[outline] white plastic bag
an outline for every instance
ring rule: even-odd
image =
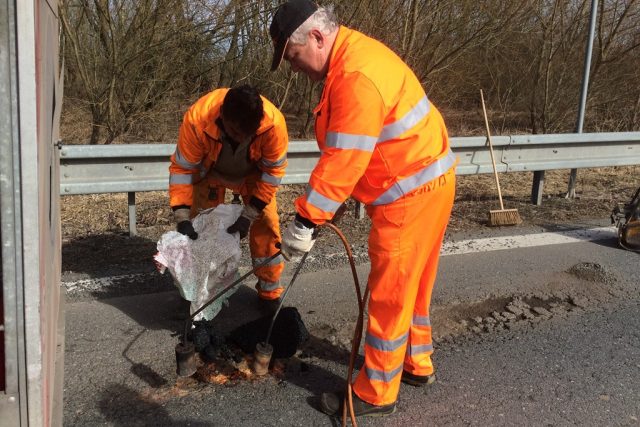
[[[176,231],[170,231],[162,235],[157,244],[158,253],[154,257],[162,274],[168,268],[182,297],[191,302],[190,311],[192,315],[213,296],[239,278],[238,270],[241,254],[238,233],[230,234],[225,230],[239,217],[243,205],[235,204],[222,204],[214,208],[203,211],[191,221],[198,236],[195,241]],[[217,315],[225,301],[234,293],[237,288],[230,290],[196,316],[194,320],[210,320]]]

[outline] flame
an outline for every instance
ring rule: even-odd
[[[226,360],[217,360],[213,362],[203,362],[197,369],[196,377],[199,381],[211,384],[226,385],[231,385],[243,380],[254,381],[261,377],[255,375],[251,367],[253,364],[253,356],[249,355],[245,355],[241,361],[236,364]]]
[[[279,378],[277,379],[282,379],[285,377],[286,365],[279,360],[277,358],[273,363],[272,365],[271,372],[273,376]]]

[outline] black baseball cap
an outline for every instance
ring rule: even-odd
[[[319,8],[313,1],[305,0],[290,0],[279,6],[274,16],[270,26],[270,35],[274,44],[274,53],[271,67],[271,71],[276,70],[281,63],[289,38],[293,32],[313,14]]]

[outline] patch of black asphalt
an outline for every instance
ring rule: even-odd
[[[471,426],[578,425],[585,426],[608,425],[637,425],[640,405],[640,307],[638,302],[604,307],[592,312],[552,319],[548,322],[524,325],[523,329],[498,331],[490,335],[465,334],[454,341],[438,344],[434,358],[439,378],[434,385],[423,388],[401,385],[397,412],[390,417],[358,420],[360,426]],[[200,387],[178,397],[170,394],[175,386],[163,385],[150,392],[137,390],[124,383],[108,382],[91,386],[97,397],[97,407],[72,405],[65,410],[65,425],[164,426],[338,426],[340,421],[326,416],[317,410],[317,394],[344,386],[345,365],[311,355],[304,370],[288,369],[282,377],[270,375],[258,381]]]

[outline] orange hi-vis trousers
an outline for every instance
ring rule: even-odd
[[[369,316],[365,341],[365,362],[353,385],[354,392],[363,400],[375,405],[388,405],[397,400],[403,369],[415,375],[430,375],[435,372],[431,359],[433,351],[429,307],[438,265],[440,250],[453,205],[455,190],[455,167],[410,194],[390,204],[377,206],[367,206],[366,210],[372,222],[369,240],[369,250],[371,269],[368,280],[370,295],[368,310]]]
[[[279,218],[277,210],[276,198],[274,197],[265,207],[260,217],[253,221],[250,228],[248,237],[253,266],[260,264],[280,250],[275,246],[281,239],[280,235]],[[250,196],[253,192],[253,188],[255,180],[248,176],[242,185],[236,186],[217,183],[205,178],[194,185],[194,205],[192,209],[192,216],[194,216],[201,210],[215,207],[224,202],[226,187],[241,195],[245,204],[249,203]],[[271,300],[278,299],[284,290],[280,282],[280,277],[284,269],[284,260],[282,256],[278,256],[267,264],[257,269],[255,274],[258,279],[256,286],[260,299]]]

